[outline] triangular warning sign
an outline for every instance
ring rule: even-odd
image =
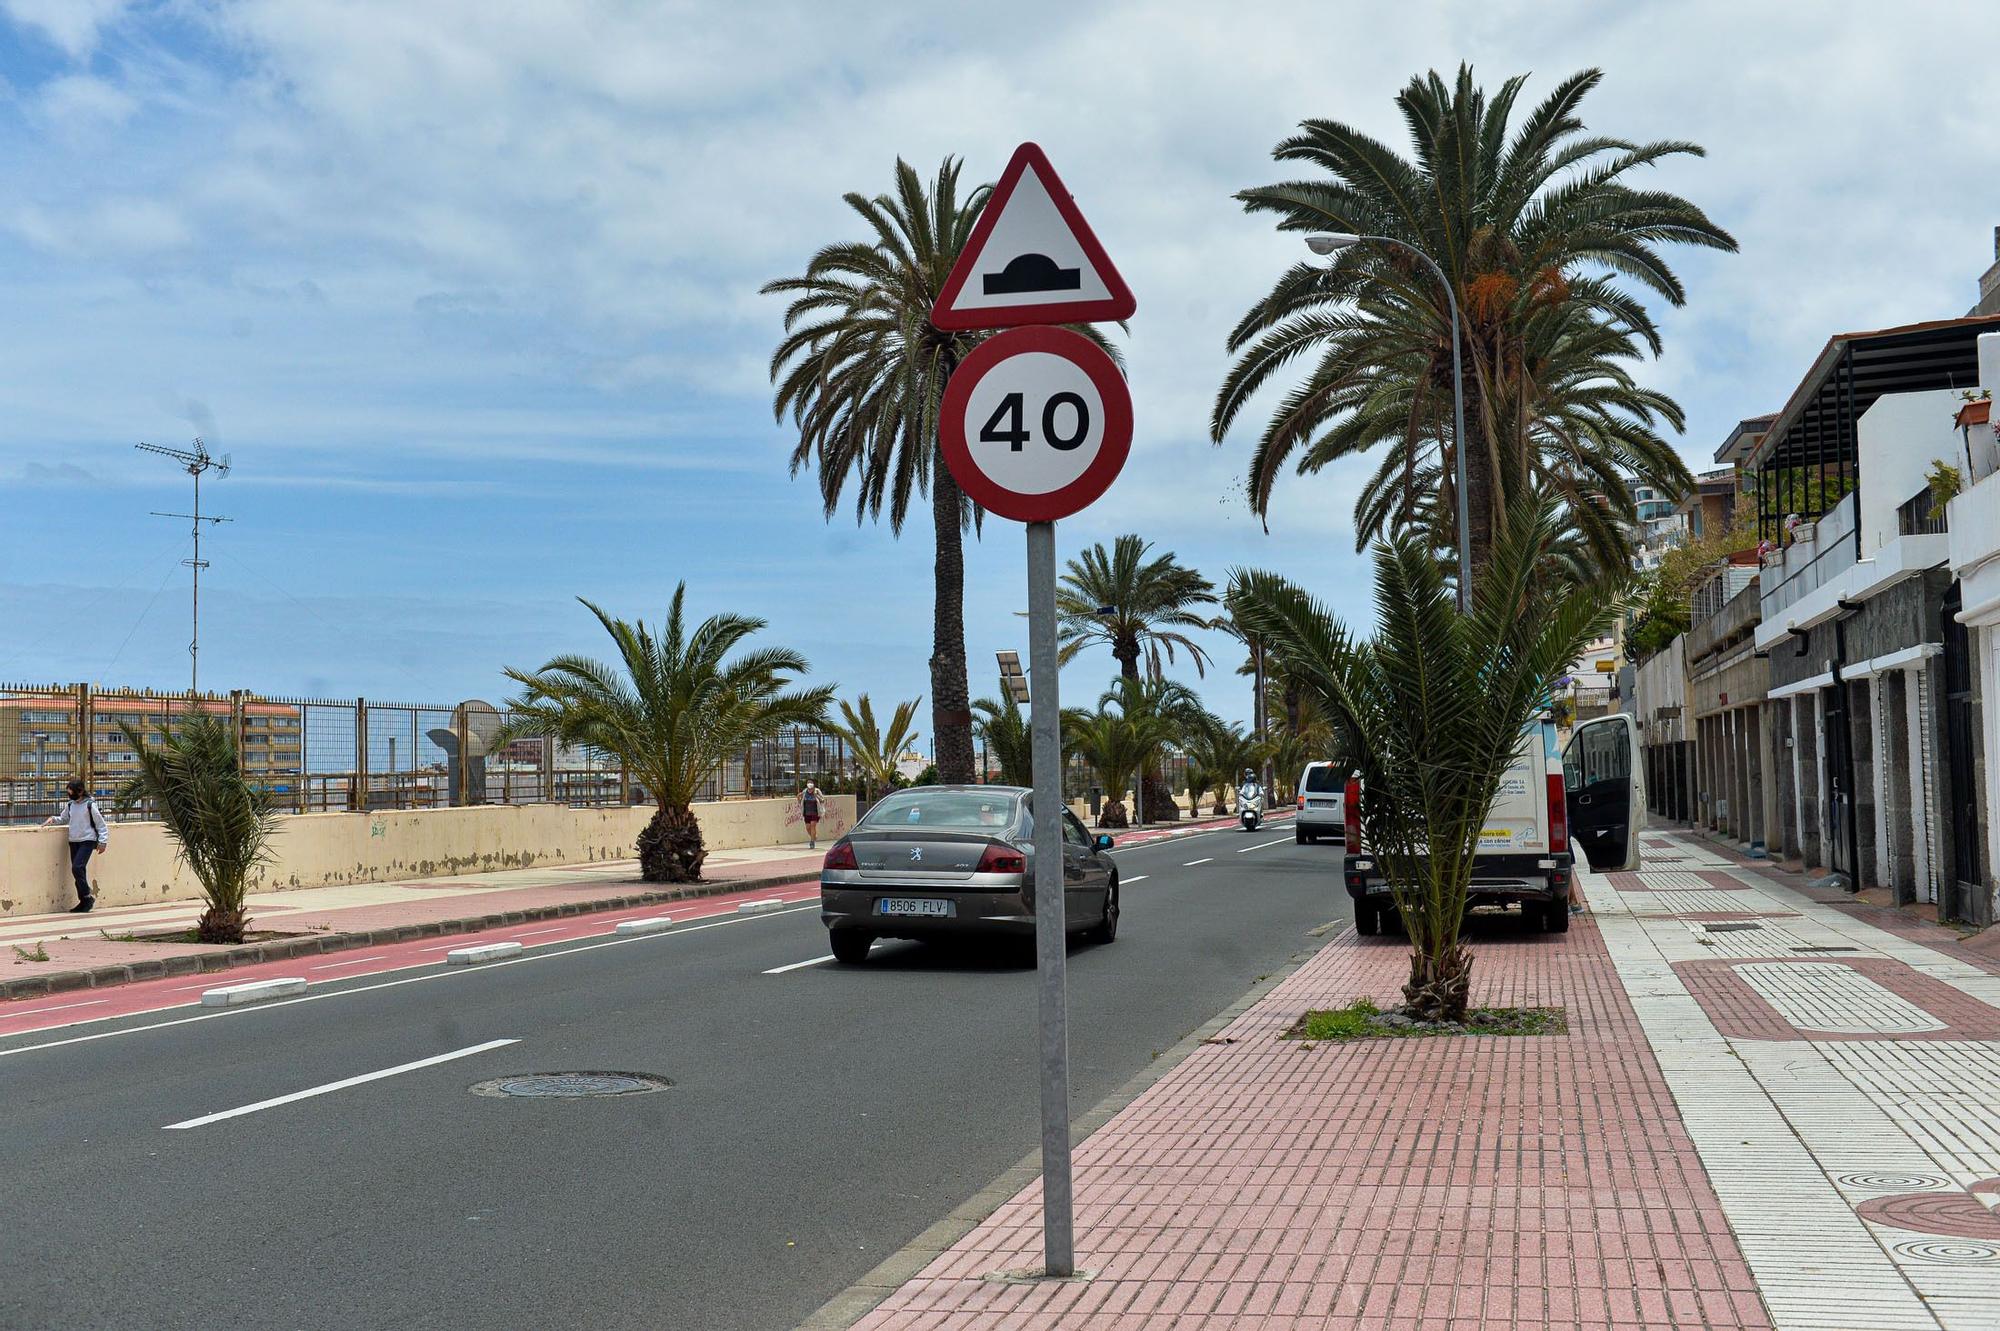
[[[1038,145],[1026,142],[1016,149],[937,299],[930,318],[935,327],[951,330],[1121,320],[1133,314],[1136,302]]]

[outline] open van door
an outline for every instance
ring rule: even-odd
[[[1575,729],[1562,758],[1569,834],[1572,844],[1583,850],[1593,871],[1605,872],[1639,868],[1639,830],[1644,826],[1646,805],[1636,720],[1621,713],[1582,723]]]

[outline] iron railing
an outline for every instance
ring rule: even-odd
[[[241,690],[199,695],[64,685],[0,685],[0,826],[40,822],[59,808],[68,779],[81,776],[98,799],[122,818],[147,820],[154,812],[144,800],[121,805],[121,792],[138,769],[137,752],[119,722],[129,723],[147,743],[193,714],[206,713],[229,724],[245,775],[282,813],[342,812],[521,803],[609,806],[651,803],[649,792],[610,754],[536,737],[499,743],[510,715],[481,703],[446,705],[264,695]],[[721,763],[697,796],[708,801],[793,794],[809,778],[830,789],[852,780],[853,758],[840,738],[801,725],[751,746]]]

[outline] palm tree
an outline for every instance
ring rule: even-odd
[[[1107,795],[1098,820],[1099,827],[1120,828],[1130,825],[1123,798],[1144,765],[1150,761],[1170,736],[1171,724],[1159,718],[1104,708],[1094,712],[1086,709],[1065,709],[1061,724],[1067,744],[1092,770]]]
[[[1138,793],[1139,820],[1172,821],[1180,815],[1172,793],[1158,773],[1167,747],[1182,742],[1217,720],[1202,705],[1196,694],[1185,685],[1159,675],[1134,680],[1120,675],[1097,702],[1100,715],[1112,709],[1132,725],[1145,750],[1143,784]]]
[[[1001,783],[1018,786],[1032,786],[1032,733],[1028,720],[1011,694],[1003,690],[1001,699],[982,698],[973,703],[975,730],[986,746],[989,754],[999,762]],[[1065,733],[1066,748],[1070,737]]]
[[[791,690],[794,678],[808,672],[806,658],[785,647],[760,648],[726,659],[766,625],[762,619],[731,614],[712,615],[689,632],[684,623],[685,582],[675,589],[663,631],[657,637],[642,620],[628,623],[579,598],[613,639],[620,660],[616,666],[576,654],[557,656],[533,673],[511,668],[503,672],[525,691],[510,704],[513,714],[497,742],[520,736],[551,736],[568,745],[587,745],[616,755],[653,797],[658,809],[637,840],[642,875],[647,881],[698,882],[705,856],[702,832],[690,804],[725,759],[793,724],[822,724],[833,686]]]
[[[1133,533],[1117,537],[1109,551],[1099,542],[1069,561],[1056,591],[1061,664],[1069,664],[1082,650],[1099,643],[1109,646],[1125,679],[1138,680],[1142,654],[1152,675],[1162,674],[1162,660],[1173,662],[1177,648],[1187,653],[1201,675],[1209,659],[1206,651],[1183,631],[1215,627],[1197,608],[1218,603],[1211,583],[1194,570],[1180,565],[1171,551],[1148,560],[1152,545]]]
[[[1325,174],[1240,192],[1246,211],[1275,214],[1280,231],[1383,235],[1426,252],[1444,269],[1464,317],[1469,531],[1464,534],[1476,569],[1486,561],[1508,504],[1554,472],[1596,502],[1617,499],[1627,473],[1684,485],[1685,474],[1651,428],[1656,418],[1680,428],[1672,402],[1631,384],[1618,364],[1661,345],[1656,327],[1621,277],[1677,307],[1686,296],[1658,247],[1679,243],[1734,251],[1735,241],[1685,197],[1627,183],[1642,167],[1703,150],[1682,140],[1638,143],[1587,133],[1576,111],[1603,76],[1593,69],[1568,77],[1517,125],[1511,124],[1524,78],[1510,78],[1490,100],[1463,65],[1451,84],[1435,72],[1413,79],[1396,99],[1411,132],[1411,158],[1344,123],[1310,119],[1273,154]],[[1430,270],[1397,246],[1363,243],[1339,252],[1331,264],[1301,262],[1286,272],[1232,332],[1228,347],[1239,356],[1218,393],[1210,427],[1218,444],[1254,394],[1297,360],[1310,357],[1305,379],[1284,395],[1265,426],[1248,469],[1252,510],[1266,516],[1274,481],[1290,462],[1303,474],[1384,443],[1392,452],[1362,499],[1363,538],[1424,527],[1431,539],[1452,527],[1452,328],[1447,301]]]
[[[827,722],[822,728],[845,741],[863,775],[880,790],[893,787],[899,778],[898,759],[914,746],[919,735],[912,723],[922,697],[897,704],[886,731],[879,726],[868,693],[858,697],[858,707],[843,700],[839,704],[844,723]]]
[[[1485,575],[1475,582],[1470,614],[1458,615],[1454,592],[1427,545],[1408,536],[1377,545],[1374,560],[1378,628],[1372,641],[1360,641],[1308,594],[1268,572],[1238,572],[1232,584],[1241,617],[1285,658],[1342,729],[1366,790],[1360,811],[1366,845],[1382,865],[1412,943],[1410,979],[1403,992],[1410,1012],[1430,1019],[1463,1019],[1472,960],[1458,938],[1482,824],[1527,727],[1584,644],[1610,624],[1612,606],[1600,593],[1546,575],[1543,552],[1561,536],[1561,517],[1551,502],[1524,500],[1511,509]]]
[[[249,920],[245,908],[250,873],[273,857],[270,845],[277,821],[265,792],[245,782],[231,728],[218,717],[196,713],[172,727],[163,719],[151,740],[129,722],[118,723],[139,767],[118,793],[118,803],[126,808],[141,800],[150,801],[202,889],[206,907],[196,924],[197,941],[208,943],[242,943]]]
[[[1219,806],[1223,787],[1237,787],[1245,770],[1254,770],[1263,756],[1262,750],[1254,738],[1244,733],[1241,727],[1218,722],[1198,727],[1189,737],[1186,746],[1191,777],[1190,799],[1195,800],[1194,773],[1198,772],[1217,790]]]
[[[930,662],[933,732],[941,780],[954,783],[972,780],[973,757],[963,618],[963,534],[978,518],[938,453],[937,411],[951,374],[984,334],[939,330],[928,315],[991,192],[987,184],[960,195],[960,160],[947,157],[928,188],[912,167],[898,159],[893,194],[843,196],[865,224],[867,239],[828,245],[812,257],[803,276],[769,282],[762,292],[792,297],[770,366],[776,419],[790,418],[799,436],[791,457],[791,473],[816,467],[826,514],[830,519],[852,477],[856,519],[881,517],[886,506],[892,533],[900,535],[914,496],[928,496],[934,533],[933,647]],[[1084,327],[1078,330],[1104,345],[1101,335]]]

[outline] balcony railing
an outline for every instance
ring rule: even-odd
[[[1949,531],[1947,513],[1937,503],[1930,488],[1927,486],[1898,507],[1897,513],[1899,535],[1945,534]]]
[[[1767,621],[1858,562],[1854,536],[1856,525],[1856,496],[1851,492],[1817,521],[1800,525],[1790,531],[1791,543],[1766,557],[1762,585],[1762,617]]]

